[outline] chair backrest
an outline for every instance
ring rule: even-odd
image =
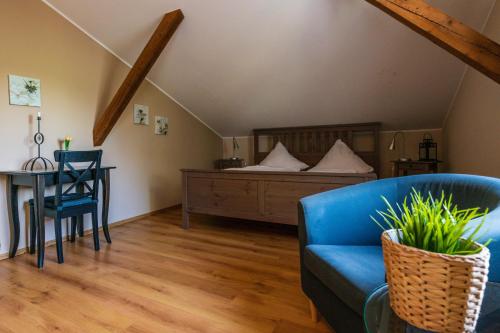
[[[59,163],[57,177],[55,200],[55,205],[59,207],[64,201],[81,199],[89,197],[97,201],[99,188],[99,180],[101,176],[101,166],[102,150],[86,151],[63,151],[59,150],[54,152],[55,161]],[[76,167],[71,163],[90,163],[85,169],[76,171],[82,167]],[[68,188],[63,191],[63,184],[70,184]]]

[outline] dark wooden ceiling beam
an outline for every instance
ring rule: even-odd
[[[500,45],[459,21],[436,8],[431,6],[422,0],[365,0],[377,7],[412,29],[459,58],[466,63],[489,77],[500,84]]]
[[[183,12],[179,9],[165,14],[165,15],[148,42],[109,105],[103,113],[99,115],[94,125],[93,136],[94,146],[99,146],[103,144],[105,139],[112,129],[125,109],[139,87],[146,77],[152,67],[169,41],[184,17]]]

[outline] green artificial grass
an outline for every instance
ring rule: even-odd
[[[468,255],[480,253],[483,247],[478,246],[479,233],[483,227],[488,210],[483,211],[479,208],[460,209],[454,204],[452,195],[446,196],[443,191],[439,199],[433,198],[431,194],[425,197],[413,188],[408,201],[406,196],[402,205],[397,204],[397,212],[386,198],[382,196],[387,206],[387,211],[377,211],[383,222],[379,222],[375,217],[370,217],[383,229],[396,229],[401,232],[396,232],[399,243],[431,252],[453,255]],[[470,222],[481,217],[481,221],[473,227]],[[488,246],[490,239],[482,246]],[[384,222],[387,228],[383,226]]]

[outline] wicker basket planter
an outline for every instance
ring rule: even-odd
[[[438,254],[399,244],[397,240],[396,229],[383,232],[382,239],[383,252],[389,289],[390,303],[393,310],[400,318],[419,328],[436,332],[473,332],[477,322],[487,280],[490,254],[489,250],[485,246],[479,254],[465,256]]]

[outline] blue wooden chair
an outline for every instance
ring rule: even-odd
[[[86,214],[92,214],[92,225],[95,251],[100,250],[98,228],[98,204],[99,182],[101,175],[101,166],[102,150],[94,151],[54,151],[55,161],[59,163],[56,181],[56,192],[54,196],[45,197],[45,215],[54,218],[55,233],[57,250],[58,263],[63,263],[62,233],[61,222],[63,218],[71,217],[71,241],[75,240],[77,217]],[[35,247],[37,228],[34,222],[33,215],[33,199],[29,201],[30,207],[30,252],[33,253]],[[84,171],[77,171],[72,163],[90,163]],[[71,178],[69,187],[63,190],[63,183],[68,183],[67,178]],[[38,261],[42,260],[43,266],[43,257]]]

